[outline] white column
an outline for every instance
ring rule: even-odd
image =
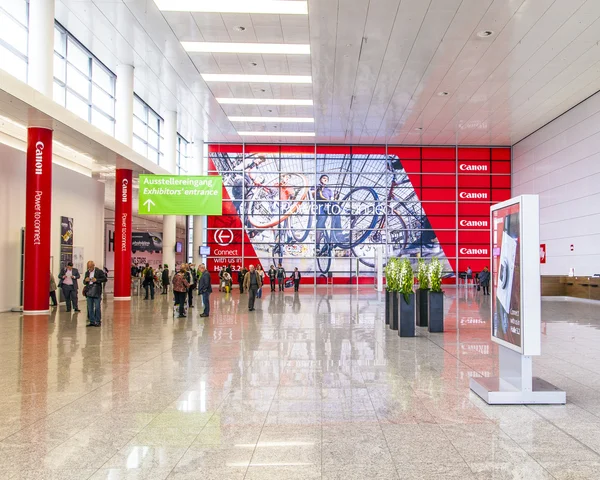
[[[164,123],[163,127],[164,137],[164,160],[161,166],[170,172],[176,174],[177,134],[177,112],[173,111],[168,111],[164,116]],[[175,264],[176,228],[176,216],[166,214],[163,218],[163,264],[167,264],[170,270],[174,272]]]
[[[54,47],[54,28],[55,0],[30,0],[29,7],[29,26],[28,49],[28,84],[50,98],[53,98],[53,69]]]
[[[194,261],[197,265],[202,262],[202,258],[199,253],[199,247],[204,244],[204,234],[206,227],[206,216],[194,216],[193,221],[194,228],[193,235]],[[192,172],[196,175],[206,175],[208,170],[207,165],[207,159],[204,155],[204,142],[200,141],[196,141],[193,145],[193,165]]]
[[[117,80],[116,81],[116,95],[115,118],[116,122],[115,131],[115,138],[131,148],[133,141],[133,113],[134,91],[134,69],[133,65],[121,64],[116,67]]]

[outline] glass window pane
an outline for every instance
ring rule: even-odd
[[[141,120],[146,121],[146,108],[144,104],[136,97],[134,97],[134,104],[133,109],[134,115],[138,117]]]
[[[0,68],[1,68],[17,78],[22,81],[25,82],[27,78],[27,64],[25,60],[19,57],[12,52],[0,45],[0,58],[2,59],[0,62]]]
[[[67,86],[76,92],[84,98],[89,99],[90,92],[89,90],[90,84],[90,80],[80,73],[71,65],[71,64],[67,64]]]
[[[54,50],[62,56],[65,57],[66,39],[66,35],[62,31],[55,27],[54,32]]]
[[[54,73],[54,77],[64,83],[66,82],[65,60],[58,55],[54,53],[54,67],[53,65]]]
[[[159,162],[159,152],[156,150],[150,147],[148,147],[148,159],[158,164]]]
[[[137,152],[145,157],[147,156],[147,147],[146,143],[134,135],[133,140],[133,149]]]
[[[142,121],[135,117],[133,119],[133,133],[138,136],[141,140],[146,141],[147,137],[147,127]]]
[[[114,99],[97,86],[93,85],[92,88],[92,104],[97,107],[105,113],[111,117],[114,117]]]
[[[106,133],[114,136],[114,121],[109,118],[100,112],[92,108],[92,124],[104,131]]]
[[[66,97],[66,108],[74,113],[78,115],[87,121],[89,121],[89,106],[75,95],[67,90]]]
[[[111,95],[114,95],[114,77],[105,70],[98,62],[94,61],[92,67],[92,78],[94,82],[98,85],[105,91]]]
[[[0,11],[0,40],[2,40],[19,52],[25,56],[27,55],[27,30],[21,25],[1,10]]]
[[[90,58],[89,54],[82,49],[79,45],[69,38],[67,46],[67,60],[72,64],[84,74],[88,76],[90,75]]]
[[[152,130],[148,129],[148,145],[158,150],[159,144],[158,135],[154,132]]]
[[[53,98],[55,102],[63,106],[64,108],[65,104],[65,88],[57,83],[58,82],[54,82],[53,87]]]
[[[151,111],[148,111],[148,126],[157,133],[159,132],[159,117]]]
[[[4,10],[18,22],[23,26],[27,26],[28,23],[27,18],[27,2],[24,0],[4,0],[0,3],[0,7]]]

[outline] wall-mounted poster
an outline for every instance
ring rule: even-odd
[[[492,211],[491,215],[492,233],[492,277],[493,281],[492,338],[499,340],[501,344],[522,353],[523,340],[521,302],[521,268],[520,203],[515,203]]]
[[[61,216],[60,241],[60,270],[66,267],[68,263],[73,261],[73,218]]]

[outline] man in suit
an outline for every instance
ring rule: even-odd
[[[249,311],[254,311],[254,305],[256,296],[258,291],[262,286],[262,278],[256,270],[254,266],[250,264],[249,270],[244,277],[244,289],[248,292],[249,296],[249,300],[248,305]]]
[[[286,274],[285,270],[283,267],[281,262],[280,262],[276,272],[276,274],[279,286],[279,292],[284,291]]]
[[[87,326],[92,327],[101,327],[101,298],[104,284],[108,281],[104,271],[95,267],[95,263],[92,261],[87,261],[87,268],[83,282],[85,286],[84,293],[86,297],[89,323]]]
[[[200,317],[208,317],[210,312],[210,293],[212,292],[211,281],[211,277],[204,264],[200,264],[199,269],[200,275],[198,283],[198,291],[199,295],[202,295],[202,301],[204,306],[204,310]]]
[[[295,267],[294,271],[293,271],[291,276],[294,284],[294,291],[297,292],[299,291],[299,286],[301,278],[301,275],[297,267]]]
[[[66,303],[66,311],[70,313],[72,306],[75,312],[80,312],[78,305],[78,280],[80,276],[78,269],[73,267],[73,263],[69,262],[66,267],[61,270],[59,274],[59,286],[62,290]]]

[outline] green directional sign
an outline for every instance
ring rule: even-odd
[[[154,215],[222,215],[222,176],[190,176],[168,175],[139,175],[139,199],[138,210],[139,214]]]

